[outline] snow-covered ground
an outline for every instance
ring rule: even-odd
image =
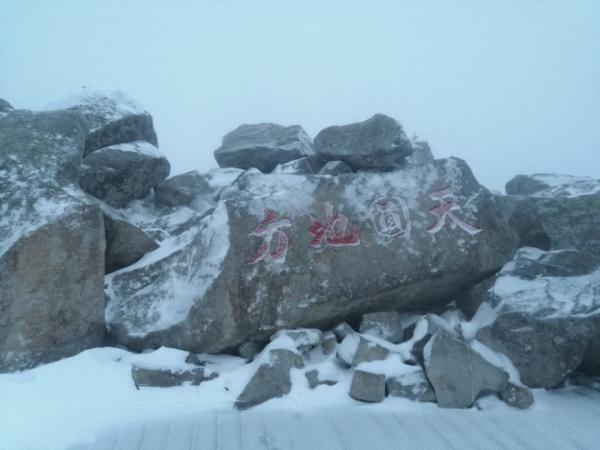
[[[150,367],[184,367],[185,352],[166,348],[140,355],[114,348],[91,349],[71,358],[19,373],[0,375],[0,449],[188,449],[343,449],[444,448],[530,448],[539,449],[600,448],[600,392],[593,389],[573,386],[553,391],[534,390],[536,404],[527,411],[512,409],[493,397],[483,398],[470,410],[449,410],[396,398],[387,398],[383,403],[373,405],[357,402],[348,397],[351,371],[338,370],[332,365],[329,375],[339,378],[338,385],[309,389],[302,370],[292,369],[293,388],[289,395],[240,413],[233,408],[233,403],[254,371],[257,363],[246,364],[238,357],[205,355],[206,367],[219,371],[220,377],[201,385],[166,388],[136,388],[131,378],[131,365]],[[315,361],[324,372],[329,361]]]

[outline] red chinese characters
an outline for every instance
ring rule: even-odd
[[[433,200],[438,201],[439,205],[431,209],[430,212],[437,217],[437,221],[427,230],[430,233],[434,234],[438,232],[444,227],[447,217],[451,222],[450,226],[453,228],[457,225],[466,232],[471,235],[475,235],[483,231],[465,222],[456,215],[455,212],[461,210],[460,206],[455,203],[454,194],[447,188],[445,188],[440,190],[429,193],[429,197]]]
[[[281,229],[292,227],[291,219],[285,217],[280,217],[278,213],[272,210],[265,210],[265,219],[249,234],[252,236],[262,237],[263,240],[254,256],[249,260],[250,264],[255,264],[263,260],[279,262],[283,261],[287,252],[289,240],[287,234]]]
[[[333,206],[326,201],[324,205],[326,220],[324,224],[317,222],[313,216],[310,216],[312,223],[309,229],[309,233],[313,237],[309,244],[314,248],[319,248],[324,244],[331,247],[352,246],[360,244],[360,237],[354,225],[350,224],[348,219],[343,213],[333,213]]]

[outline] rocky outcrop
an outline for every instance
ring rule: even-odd
[[[192,351],[217,351],[236,346],[249,339],[261,341],[279,329],[327,325],[350,316],[380,309],[423,310],[446,303],[453,292],[470,285],[498,269],[513,254],[515,238],[497,213],[492,195],[477,182],[464,162],[455,158],[405,169],[400,177],[395,173],[378,174],[364,173],[337,178],[290,175],[264,175],[252,170],[238,177],[231,187],[223,189],[213,212],[177,236],[161,242],[161,253],[107,277],[109,330],[122,342],[137,348],[158,345],[174,346]]]
[[[374,116],[363,122],[340,126],[331,126],[319,132],[314,141],[317,156],[324,161],[342,161],[355,171],[360,169],[385,171],[394,169],[404,158],[412,153],[413,149],[410,141],[406,136],[402,127],[396,120],[382,114],[375,114]]]
[[[313,154],[312,140],[300,126],[296,125],[286,127],[271,123],[261,123],[263,124],[242,125],[223,137],[222,145],[214,153],[215,158],[220,167],[233,167],[245,170],[255,168],[264,173],[270,173],[280,164],[284,164]]]
[[[519,247],[530,246],[545,250],[574,249],[600,256],[600,194],[600,181],[584,177],[575,177],[563,175],[534,175],[530,176],[519,176],[510,181],[506,187],[508,193],[513,194],[503,198],[500,201],[510,226],[520,235]]]
[[[494,320],[477,332],[477,339],[489,347],[508,356],[519,371],[522,383],[533,388],[541,387],[550,388],[558,386],[569,374],[582,366],[592,373],[600,368],[597,359],[600,342],[600,260],[590,255],[568,250],[545,252],[530,247],[518,251],[513,261],[506,264],[496,277],[492,286],[486,293],[481,307],[493,310]]]
[[[151,115],[135,101],[120,91],[106,92],[88,88],[84,89],[59,103],[50,106],[54,109],[64,109],[78,112],[84,117],[86,134],[84,148],[84,156],[103,148],[110,147],[120,144],[138,141],[145,141],[157,147],[158,142]]]
[[[104,309],[105,301],[103,292],[105,243],[102,210],[76,187],[85,137],[83,120],[77,113],[64,111],[34,113],[15,109],[0,117],[0,250],[0,372],[30,368],[37,364],[56,360],[102,344],[104,335]]]
[[[157,185],[167,177],[170,171],[170,164],[161,152],[151,144],[143,141],[137,141],[132,143],[120,144],[94,151],[83,159],[79,183],[84,190],[99,199],[116,208],[124,207],[133,200],[146,198],[153,187]]]

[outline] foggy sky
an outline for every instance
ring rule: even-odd
[[[86,1],[0,0],[0,96],[19,108],[40,109],[84,85],[123,90],[141,102],[153,115],[160,145],[172,163],[172,174],[217,166],[212,155],[224,134],[243,123],[271,122],[302,125],[312,137],[323,127],[365,120],[378,111],[399,119],[407,132],[429,142],[436,157],[457,156],[466,159],[481,183],[501,191],[505,182],[517,173],[557,172],[600,177],[600,1],[308,1]]]

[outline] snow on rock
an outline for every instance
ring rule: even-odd
[[[106,314],[110,330],[120,342],[140,348],[156,345],[176,346],[191,351],[217,351],[236,346],[247,340],[263,341],[279,329],[327,325],[353,315],[384,308],[422,310],[445,303],[452,292],[500,267],[513,252],[514,237],[495,212],[491,195],[479,185],[464,162],[451,159],[409,168],[399,173],[374,174],[362,173],[338,178],[287,174],[262,174],[256,170],[250,170],[236,177],[232,185],[220,191],[215,210],[202,219],[191,208],[181,207],[170,209],[165,218],[181,214],[191,222],[180,222],[179,232],[162,232],[161,247],[131,266],[107,277],[109,303]],[[453,217],[446,217],[436,209],[442,202],[454,202]],[[149,235],[152,221],[139,226]],[[138,218],[144,220],[143,207]]]
[[[469,408],[483,392],[500,392],[509,379],[508,373],[490,362],[479,353],[456,337],[446,332],[438,332],[432,337],[425,347],[425,369],[427,376],[433,387],[439,407],[449,408]]]
[[[87,136],[85,141],[84,156],[96,150],[110,146],[142,140],[158,147],[158,141],[151,116],[140,104],[122,92],[83,87],[84,88],[61,101],[49,105],[48,109],[77,111],[83,115],[86,121]]]
[[[512,195],[529,195],[540,198],[547,197],[558,197],[571,198],[586,195],[591,195],[600,193],[600,179],[593,179],[589,177],[567,175],[561,174],[534,174],[529,176],[523,175],[518,175],[509,181],[506,185],[506,193]]]
[[[133,200],[147,197],[151,189],[156,186],[168,176],[170,171],[170,164],[161,152],[151,144],[143,141],[137,141],[129,143],[116,145],[94,151],[83,159],[79,182],[80,186],[87,192],[113,207],[118,208],[124,207]]]
[[[488,347],[507,356],[519,372],[522,382],[530,387],[554,387],[561,383],[569,373],[577,369],[600,374],[600,333],[600,259],[591,255],[569,250],[545,252],[535,249],[524,248],[518,251],[513,261],[507,263],[496,276],[492,285],[483,297],[483,303],[476,317],[480,329],[475,333],[473,329],[469,330],[469,334]]]
[[[0,312],[0,372],[27,368],[43,362],[53,361],[102,343],[104,333],[103,312],[105,300],[102,291],[104,271],[104,232],[102,211],[76,186],[84,139],[83,121],[78,114],[66,111],[44,112],[37,113],[23,110],[12,110],[0,119]]]
[[[264,173],[271,173],[277,165],[287,163],[313,154],[312,140],[299,125],[285,126],[269,123],[262,124],[242,125],[224,136],[222,144],[214,153],[215,158],[220,167],[234,167],[246,170],[254,167]]]
[[[381,114],[376,114],[369,119],[362,122],[341,126],[331,126],[319,132],[314,141],[317,157],[325,162],[332,161],[342,161],[355,171],[360,169],[373,170],[390,170],[397,166],[404,158],[412,153],[413,149],[410,141],[406,136],[402,127],[395,119]]]
[[[499,209],[503,210],[510,226],[520,235],[520,247],[531,246],[546,250],[573,249],[600,256],[600,194],[600,181],[584,177],[575,177],[563,175],[536,175],[532,176],[518,176],[507,184],[507,192],[514,195],[499,197]]]

